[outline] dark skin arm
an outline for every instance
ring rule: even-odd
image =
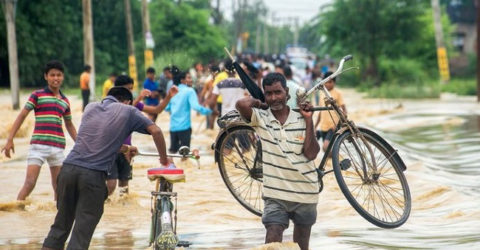
[[[162,112],[168,104],[172,97],[178,93],[178,87],[176,86],[172,86],[169,91],[165,98],[156,106],[151,106],[145,105],[143,109],[143,113],[144,112],[152,114],[158,114]]]
[[[300,112],[304,118],[305,119],[306,127],[306,133],[304,143],[304,151],[303,153],[305,157],[309,160],[314,160],[320,150],[320,147],[317,140],[316,140],[312,117],[313,115],[313,111],[306,111],[313,107],[310,103],[300,104]]]
[[[65,122],[65,126],[69,134],[74,141],[76,141],[77,132],[75,126],[73,124],[72,120],[70,120],[64,119]]]
[[[153,124],[149,126],[148,126],[146,130],[150,133],[153,139],[160,157],[160,162],[163,166],[167,166],[169,163],[167,156],[166,149],[166,144],[161,130],[157,125]]]
[[[7,142],[5,146],[1,149],[2,154],[4,152],[6,157],[9,158],[11,157],[10,151],[15,152],[13,139],[21,126],[28,115],[30,111],[30,110],[23,108],[17,117],[13,125],[7,138]]]
[[[252,108],[257,108],[266,109],[268,108],[267,104],[263,103],[259,100],[251,97],[246,97],[237,101],[236,105],[236,109],[238,110],[242,117],[246,119],[248,121],[250,121],[252,114]]]

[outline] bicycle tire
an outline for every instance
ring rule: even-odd
[[[243,125],[227,128],[217,141],[215,149],[216,158],[221,176],[228,189],[235,199],[245,208],[249,211],[258,216],[263,215],[264,202],[262,198],[263,178],[261,163],[261,143],[259,139],[256,135],[254,129],[249,126]]]
[[[411,208],[411,197],[407,181],[403,173],[406,168],[398,153],[382,138],[374,132],[361,127],[360,132],[372,148],[373,156],[373,160],[363,140],[353,134],[348,130],[342,133],[334,142],[332,153],[333,168],[337,182],[343,194],[356,211],[365,219],[375,225],[384,228],[395,228],[404,224],[407,220],[410,214]],[[374,159],[378,165],[377,173],[373,173],[371,166]],[[362,171],[362,168],[366,169],[367,175]]]

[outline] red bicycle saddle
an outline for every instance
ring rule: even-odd
[[[162,177],[171,182],[178,182],[185,181],[185,176],[184,171],[183,169],[175,168],[151,168],[147,170],[147,177],[152,181],[158,178]]]

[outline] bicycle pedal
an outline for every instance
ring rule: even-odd
[[[341,170],[346,170],[351,167],[351,160],[349,159],[344,159],[340,162],[339,166],[340,165]]]
[[[179,242],[178,240],[177,246],[180,247],[188,247],[193,244],[189,241],[185,241],[181,240]]]

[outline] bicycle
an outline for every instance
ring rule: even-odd
[[[320,186],[319,193],[323,190],[323,177],[327,174],[334,172],[338,184],[343,194],[356,211],[365,219],[375,225],[384,228],[397,228],[406,222],[410,214],[411,208],[411,197],[407,181],[403,173],[406,169],[405,164],[395,149],[384,139],[372,130],[358,126],[352,121],[348,119],[324,86],[329,80],[348,70],[342,71],[344,63],[353,57],[345,56],[340,62],[337,70],[331,76],[316,82],[314,87],[306,93],[297,93],[300,102],[304,102],[308,96],[319,90],[325,94],[326,107],[314,107],[312,111],[322,111],[335,112],[339,118],[337,129],[316,170]],[[261,216],[263,211],[262,186],[263,177],[262,164],[262,152],[261,141],[255,133],[254,129],[244,122],[236,110],[222,116],[217,122],[221,129],[212,147],[215,152],[215,158],[222,178],[230,192],[239,203],[249,211],[256,215]],[[325,166],[330,153],[331,154],[333,169],[326,171]],[[241,142],[239,138],[247,139],[249,143]]]
[[[155,250],[164,249],[175,249],[175,247],[188,247],[192,244],[187,241],[179,241],[176,231],[177,225],[177,192],[173,192],[173,184],[176,182],[185,182],[185,175],[183,169],[175,168],[151,168],[147,170],[147,176],[150,181],[156,181],[155,190],[151,192],[151,211],[152,215],[151,220],[151,226],[149,243]],[[179,154],[167,154],[168,157],[175,157],[185,159],[191,158],[197,160],[198,164],[199,157],[191,153],[189,148],[184,146],[179,149]],[[139,152],[139,155],[148,156],[158,156],[158,153],[151,153]],[[173,197],[175,204],[171,201]],[[172,217],[172,211],[174,216]]]

